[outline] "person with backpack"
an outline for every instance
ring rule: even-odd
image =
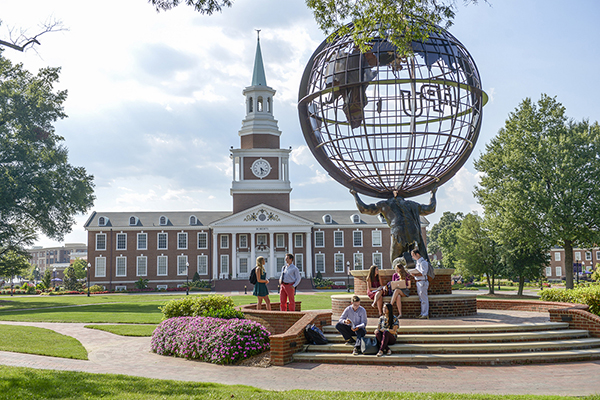
[[[261,309],[262,301],[264,300],[266,305],[266,309],[270,311],[271,309],[270,299],[268,295],[269,291],[267,285],[270,281],[266,277],[266,271],[264,267],[265,263],[264,257],[260,256],[256,259],[256,266],[254,271],[256,276],[256,283],[254,287],[253,294],[255,296],[257,296],[257,309],[260,310]]]
[[[354,345],[353,355],[358,355],[361,351],[361,340],[366,335],[367,315],[366,311],[360,304],[360,297],[354,294],[351,299],[352,303],[345,309],[340,317],[339,321],[336,325],[336,328],[342,335],[347,345]],[[356,335],[356,341],[352,338]]]
[[[429,305],[428,294],[429,282],[427,277],[429,268],[431,268],[427,260],[422,257],[418,248],[416,248],[411,251],[411,255],[416,264],[416,268],[410,271],[415,278],[417,288],[417,292],[421,303],[421,315],[417,318],[424,319],[429,319]]]

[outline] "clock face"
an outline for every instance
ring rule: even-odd
[[[257,177],[261,179],[267,176],[270,172],[272,168],[271,167],[268,161],[261,158],[254,161],[251,167],[253,174]]]

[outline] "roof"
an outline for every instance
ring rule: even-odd
[[[253,76],[251,86],[267,86],[266,79],[260,45],[260,41],[257,37],[257,43],[255,59],[254,63]]]

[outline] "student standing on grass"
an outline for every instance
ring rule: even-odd
[[[266,305],[266,310],[271,310],[270,299],[268,295],[269,292],[267,286],[269,282],[266,278],[266,272],[264,267],[265,263],[264,257],[260,256],[256,259],[256,274],[257,282],[255,286],[254,285],[253,295],[257,297],[257,309],[260,310],[263,299]]]
[[[293,263],[295,257],[291,254],[286,254],[285,260],[286,264],[282,269],[279,281],[280,285],[280,311],[295,311],[295,291],[301,280],[301,276],[297,267]],[[289,309],[287,306],[288,300],[289,298]]]
[[[352,304],[345,309],[336,325],[336,329],[342,334],[347,345],[354,345],[353,355],[357,355],[360,353],[361,339],[366,335],[367,315],[366,311],[360,304],[360,299],[356,294],[351,297]],[[356,342],[352,337],[356,336]]]

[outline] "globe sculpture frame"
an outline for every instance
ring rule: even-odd
[[[420,195],[448,181],[466,162],[477,140],[481,126],[483,107],[487,100],[476,65],[464,46],[454,36],[437,26],[426,42],[412,42],[414,56],[402,59],[385,36],[375,32],[371,50],[362,54],[353,43],[349,33],[330,42],[324,41],[314,52],[305,69],[299,91],[299,116],[304,137],[313,154],[330,176],[343,185],[362,194],[378,198],[409,197]]]

